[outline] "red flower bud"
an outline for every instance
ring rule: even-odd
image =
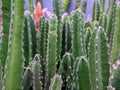
[[[38,2],[37,5],[35,12],[35,16],[36,28],[37,32],[40,28],[39,25],[40,19],[43,14],[42,10],[42,6],[40,2]]]

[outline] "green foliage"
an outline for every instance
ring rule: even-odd
[[[65,10],[66,12],[70,4],[71,0],[64,0],[63,3],[64,12]]]
[[[0,41],[0,60],[4,69],[6,61],[6,60],[8,48],[8,41],[9,33],[10,23],[11,9],[11,4],[12,0],[6,1],[7,0],[2,0],[1,5],[2,3],[2,16],[3,20],[2,21],[1,34],[2,35]]]
[[[29,67],[27,67],[24,73],[23,82],[22,86],[23,84],[23,90],[29,90],[32,82],[32,74],[33,76],[32,72]]]
[[[53,15],[50,20],[49,23],[48,40],[47,38],[47,40],[48,44],[47,42],[47,64],[46,62],[47,66],[47,70],[48,72],[47,79],[48,77],[47,89],[49,87],[51,78],[53,77],[56,71],[56,67],[57,57],[57,51],[56,53],[57,49],[57,29],[58,21],[56,15]]]
[[[33,2],[35,1],[31,0],[27,0],[29,1],[30,12],[33,16],[34,12],[34,3]]]
[[[86,9],[87,0],[85,0],[80,4],[80,0],[76,0],[78,6],[76,10],[75,10],[69,15],[62,14],[66,11],[70,4],[70,0],[65,0],[62,4],[62,0],[53,0],[53,6],[54,14],[50,14],[49,20],[44,17],[40,17],[39,30],[36,31],[35,23],[35,19],[33,15],[33,4],[32,0],[29,0],[30,7],[30,11],[24,11],[24,0],[11,0],[5,1],[7,0],[2,0],[2,20],[3,18],[2,26],[0,26],[0,90],[32,90],[30,89],[37,90],[108,90],[115,90],[113,89],[119,90],[120,85],[120,76],[119,78],[120,70],[120,60],[116,58],[118,58],[120,54],[120,41],[119,43],[120,31],[120,3],[115,4],[115,0],[110,0],[110,5],[108,11],[104,12],[104,6],[105,0],[101,0],[100,5],[97,0],[94,0],[93,15],[92,20],[84,23],[84,18],[85,14],[84,13]]]
[[[1,62],[0,60],[0,89],[2,90],[3,84],[3,79],[2,81],[3,75]]]
[[[88,57],[89,53],[89,47],[90,39],[93,31],[89,26],[87,29],[86,27],[85,34],[85,49],[87,57]]]
[[[40,59],[39,55],[35,55],[34,59],[31,61],[29,66],[31,70],[33,75],[32,76],[33,81],[32,79],[32,81],[33,89],[36,90],[40,90],[41,88],[41,84],[39,83],[41,83],[40,79],[42,78],[40,78],[41,70]]]
[[[120,16],[120,6],[119,4],[116,8],[115,21],[114,31],[113,40],[112,48],[111,53],[111,62],[114,63],[116,62],[117,58],[118,56],[119,58],[120,50],[120,40],[119,42],[120,38],[119,35],[120,37],[120,27],[119,22],[120,24],[120,18],[119,20]]]
[[[110,77],[110,83],[109,81],[110,85],[109,88],[111,85],[114,89],[115,87],[115,90],[119,90],[120,88],[120,82],[119,84],[120,80],[120,76],[119,78],[120,72],[120,57],[117,61],[116,59],[115,65],[114,63],[112,69],[113,67],[113,71]]]
[[[75,8],[77,9],[80,5],[80,0],[76,0],[76,4]]]
[[[47,24],[48,26],[48,22],[43,16],[40,20],[40,29],[37,33],[37,53],[41,55],[44,60],[46,57],[46,55],[47,51],[46,53],[47,46],[46,48],[47,44],[46,46],[47,42],[47,33],[48,29],[47,31],[48,27]]]
[[[23,36],[23,24],[24,18],[23,20],[24,16],[24,0],[18,1],[20,0],[12,0],[11,3],[11,14],[12,12],[11,16],[11,20],[9,33],[9,37],[8,50],[6,63],[5,70],[5,74],[4,76],[5,80],[4,85],[5,83],[4,89],[7,90],[20,90],[22,89],[22,85],[23,69],[23,46],[22,42]],[[17,81],[17,85],[16,83]]]
[[[84,31],[83,32],[84,28],[84,25],[83,20],[84,22],[83,18],[84,20],[84,13],[82,11],[78,10],[77,10],[73,12],[72,11],[71,20],[72,18],[71,25],[71,31],[72,35],[71,33],[72,37],[72,53],[74,57],[77,57],[83,55],[85,53],[84,48],[84,33],[83,35]]]
[[[105,10],[105,0],[100,0],[100,9],[101,15]]]
[[[29,11],[25,11],[24,16],[24,24],[23,39],[23,46],[24,52],[25,62],[25,66],[28,66],[30,61],[31,61],[34,56],[36,53],[36,31],[34,22],[33,18],[30,13]]]
[[[25,66],[28,66],[30,61],[32,60],[32,39],[31,30],[32,32],[30,25],[30,17],[29,19],[30,15],[29,13],[25,13],[24,27],[24,31],[23,35],[24,35],[23,39],[24,43],[23,47],[24,49],[25,63]]]
[[[106,13],[103,13],[100,17],[100,22],[99,20],[100,26],[102,26],[104,29],[105,34],[106,33],[107,21],[107,17]]]
[[[100,7],[98,1],[99,0],[94,0],[94,4],[93,8],[92,19],[94,21],[99,21],[100,13]]]
[[[96,28],[93,33],[90,41],[89,53],[89,57],[90,71],[90,77],[92,90],[97,90],[95,89],[100,88],[100,90],[106,90],[107,88],[109,77],[109,66],[108,62],[109,62],[108,56],[108,52],[107,41],[105,37],[105,35],[103,31],[103,28],[99,27],[96,27]]]
[[[74,61],[74,59],[71,53],[66,52],[63,56],[63,57],[61,61],[60,67],[59,68],[58,73],[62,75],[63,74],[66,76],[66,80],[68,83],[68,89],[71,89],[72,87],[73,81],[74,83],[73,78],[73,69],[74,65],[73,67]],[[62,77],[63,77],[64,76],[62,76]]]
[[[56,15],[58,20],[57,31],[57,36],[58,34],[57,39],[57,60],[60,60],[61,58],[61,54],[62,40],[62,25],[63,27],[62,23],[62,19],[63,9],[61,0],[53,0],[53,5],[54,9],[53,10],[55,14]]]
[[[46,58],[47,52],[47,45],[48,31],[48,21],[43,17],[42,16],[40,20],[40,24],[39,27],[40,25],[40,30],[38,31],[36,35],[37,39],[37,49],[36,47],[37,53],[41,55],[41,70],[42,70],[41,75],[41,79],[42,81],[41,80],[42,85],[42,89],[45,89],[46,88],[46,84],[47,80],[46,81],[47,75],[47,61],[46,63],[47,59],[46,61],[47,56]]]
[[[72,35],[71,31],[70,20],[71,19],[67,16],[64,17],[64,22],[62,36],[62,55],[64,55],[66,51],[67,52],[71,52],[71,44],[72,46],[71,41],[72,38],[71,33]]]
[[[83,11],[85,14],[86,10],[87,2],[89,0],[84,0],[80,3],[80,7]]]
[[[62,82],[61,76],[60,76],[56,74],[55,74],[53,78],[51,79],[51,83],[49,89],[50,90],[61,90]]]
[[[77,85],[77,90],[90,90],[91,88],[90,79],[89,75],[90,77],[89,72],[89,64],[87,59],[83,56],[77,58],[78,62],[76,68],[76,74],[75,72],[76,77],[77,81],[76,79]]]
[[[113,39],[114,31],[115,19],[116,7],[115,0],[110,0],[110,5],[107,12],[107,25],[106,29],[108,41],[109,47],[109,54],[111,54],[112,47]]]

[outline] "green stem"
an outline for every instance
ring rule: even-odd
[[[23,76],[22,78],[23,70],[23,46],[22,42],[23,36],[22,37],[23,32],[23,28],[24,16],[24,5],[25,1],[23,0],[12,0],[11,3],[11,7],[12,5],[11,10],[12,14],[11,15],[11,20],[9,34],[9,38],[8,51],[6,63],[5,70],[5,76],[4,74],[5,80],[5,85],[4,89],[7,90],[21,90],[22,88],[22,80]],[[17,81],[17,85],[16,83]]]
[[[85,54],[84,47],[84,36],[83,32],[84,34],[83,29],[84,31],[83,27],[84,29],[83,19],[83,15],[84,15],[82,11],[78,10],[77,10],[73,12],[71,16],[72,21],[71,22],[71,28],[72,32],[71,30],[72,34],[71,32],[72,36],[72,41],[71,39],[72,43],[72,47],[71,50],[72,48],[72,53],[75,58],[77,57]]]
[[[91,85],[92,89],[90,90],[97,90],[95,89],[100,90],[98,89],[103,90],[107,90],[107,88],[109,77],[109,66],[108,51],[107,42],[104,32],[103,33],[103,28],[99,27],[99,29],[97,26],[93,33],[91,38],[89,50],[89,59],[90,69],[90,73]]]
[[[115,20],[114,33],[113,38],[113,42],[112,47],[111,54],[110,58],[111,56],[111,62],[114,63],[116,62],[117,58],[118,56],[119,58],[120,51],[120,47],[119,49],[120,45],[120,40],[119,42],[120,38],[119,35],[120,37],[120,24],[119,26],[120,22],[120,5],[118,5],[116,9]]]
[[[51,83],[49,89],[50,90],[61,90],[62,85],[62,81],[61,76],[60,76],[56,74],[55,74],[53,78],[51,79]]]
[[[49,23],[48,39],[47,42],[48,42],[47,45],[47,71],[48,75],[47,78],[48,76],[47,82],[48,80],[47,85],[47,89],[49,87],[51,79],[54,75],[56,71],[57,56],[57,51],[56,53],[57,47],[57,27],[58,23],[56,15],[53,15],[50,20]]]
[[[7,1],[6,0],[2,0],[2,27],[1,25],[2,29],[1,27],[2,31],[1,30],[2,35],[1,33],[2,36],[0,36],[0,60],[4,69],[6,61],[6,60],[8,48],[8,42],[9,32],[10,24],[10,20],[11,10],[10,12],[11,7],[12,3],[11,5],[11,0]]]

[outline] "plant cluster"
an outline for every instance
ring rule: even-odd
[[[45,18],[42,12],[38,12],[37,11],[34,18],[33,9],[33,3],[29,0],[30,6],[30,11],[24,12],[24,8],[25,0],[1,0],[2,6],[2,25],[0,28],[0,90],[120,90],[120,56],[119,58],[120,52],[120,7],[120,3],[118,3],[114,0],[109,0],[109,7],[107,11],[104,11],[105,0],[101,0],[99,5],[98,0],[94,0],[94,3],[92,19],[91,21],[85,22],[84,19],[86,7],[86,0],[84,0],[84,3],[77,4],[76,10],[72,11],[70,15],[64,14],[70,4],[70,0],[64,0],[63,4],[60,0],[53,0],[54,14],[50,14],[48,19]],[[38,11],[42,8],[39,3],[39,7]]]

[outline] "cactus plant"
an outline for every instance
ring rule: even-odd
[[[47,71],[48,73],[47,78],[48,84],[47,82],[47,87],[49,87],[51,78],[52,78],[56,71],[56,67],[57,55],[57,51],[56,53],[57,49],[57,27],[58,23],[56,15],[53,15],[50,20],[49,23],[48,40],[47,38],[47,40],[48,44],[47,42],[47,59],[46,57],[47,61],[47,64],[46,62],[47,66]]]
[[[61,61],[61,65],[59,69],[58,73],[63,73],[68,77],[70,77],[73,73],[73,64],[74,60],[71,54],[67,52],[66,52],[63,57]]]
[[[65,10],[66,12],[68,8],[71,1],[69,0],[64,0],[63,3],[64,12]]]
[[[30,18],[29,19],[30,15],[29,17],[30,14],[29,13],[25,13],[25,17],[24,24],[25,22],[24,29],[24,38],[23,36],[24,43],[24,47],[23,45],[24,51],[25,61],[25,65],[28,66],[30,61],[32,60],[32,41],[31,30],[32,32],[30,25],[30,20],[29,22]]]
[[[102,15],[105,10],[105,0],[100,0],[100,12]]]
[[[103,13],[100,17],[100,22],[99,20],[100,26],[102,26],[104,28],[104,32],[107,33],[106,31],[107,23],[107,17],[106,13]]]
[[[94,4],[93,8],[92,19],[94,21],[99,21],[100,13],[100,7],[98,1],[99,0],[94,0]]]
[[[71,30],[70,21],[68,16],[65,16],[64,19],[63,31],[62,34],[63,32],[62,39],[62,55],[66,54],[64,53],[67,52],[71,52],[71,37],[72,39],[71,34]]]
[[[77,9],[80,5],[80,0],[76,0],[75,8]]]
[[[90,74],[91,86],[92,90],[100,89],[101,90],[106,90],[107,88],[109,76],[109,66],[108,61],[109,63],[108,56],[108,52],[107,41],[105,37],[105,35],[102,28],[100,27],[96,27],[95,31],[93,33],[90,41],[89,54],[89,58],[90,70]]]
[[[24,10],[24,0],[18,1],[20,0],[12,0],[11,3],[11,21],[10,25],[9,38],[9,45],[8,50],[6,63],[5,70],[4,79],[5,77],[5,82],[4,82],[5,84],[4,89],[7,90],[21,90],[22,88],[22,80],[23,76],[22,78],[23,68],[23,46],[22,42],[23,36],[23,30],[24,12],[23,14]],[[17,85],[16,83],[17,81]],[[13,76],[15,77],[12,77]]]
[[[119,56],[120,51],[119,47],[120,47],[119,37],[120,33],[119,35],[120,30],[119,32],[120,28],[119,24],[120,22],[120,18],[119,20],[120,14],[120,5],[119,3],[116,7],[115,21],[114,31],[113,40],[112,48],[111,52],[111,56],[110,59],[111,57],[111,62],[114,63],[116,62],[114,61],[116,61],[118,56]]]
[[[87,29],[86,27],[85,36],[85,51],[88,58],[89,52],[89,47],[90,39],[93,31],[89,26]]]
[[[67,83],[67,87],[66,85],[67,89],[71,89],[72,87],[73,81],[74,83],[73,78],[73,67],[74,59],[71,53],[66,52],[63,56],[62,60],[61,60],[59,69],[57,73],[61,74],[63,79],[63,84],[64,84],[66,80]],[[63,78],[65,75],[66,78],[65,79]],[[64,75],[63,76],[63,74],[64,74]]]
[[[33,15],[34,13],[34,0],[28,0],[29,2],[30,13]]]
[[[109,46],[109,54],[111,54],[112,46],[113,41],[114,29],[115,21],[115,17],[116,7],[115,0],[110,0],[110,5],[107,12],[107,18],[108,16],[107,21],[107,28],[106,26],[107,37],[108,41],[107,39]]]
[[[76,78],[77,80],[76,79],[77,85],[77,90],[91,90],[90,78],[89,75],[90,77],[89,72],[89,64],[87,59],[83,56],[77,58],[78,62],[76,68],[76,74],[75,72],[76,76]],[[85,88],[84,86],[85,84]]]
[[[112,69],[113,67],[113,71],[111,77],[110,75],[109,88],[111,85],[114,89],[115,87],[115,90],[119,90],[120,88],[120,82],[119,84],[120,80],[120,76],[119,78],[120,70],[120,59],[119,57],[117,61],[116,59],[115,65],[114,63]]]
[[[22,84],[23,88],[23,90],[29,90],[32,84],[32,74],[33,76],[32,72],[29,67],[27,67],[24,73],[24,76]]]
[[[85,12],[86,12],[87,1],[89,0],[84,0],[80,2],[80,6],[84,13]]]
[[[28,66],[30,61],[31,61],[34,56],[36,53],[36,31],[34,21],[32,16],[29,11],[25,11],[24,16],[25,20],[24,21],[24,25],[23,38],[24,44],[23,45],[25,60],[25,66]]]
[[[81,10],[77,10],[73,12],[71,16],[72,21],[71,24],[71,28],[72,32],[71,30],[72,34],[71,32],[72,38],[72,53],[74,57],[77,57],[83,55],[85,53],[84,50],[84,33],[83,35],[84,31],[84,29],[83,18],[84,14]]]
[[[47,24],[48,22],[43,16],[40,20],[40,29],[37,33],[37,53],[39,53],[42,57],[43,58],[45,59],[46,57],[46,53],[47,39],[47,35],[48,29],[47,31],[48,27],[47,25],[49,24]]]
[[[53,4],[54,10],[53,10],[56,15],[58,20],[57,33],[58,37],[57,35],[57,41],[58,39],[57,44],[57,60],[60,60],[61,56],[61,52],[62,42],[62,17],[61,17],[63,13],[63,9],[62,5],[61,0],[53,0]]]
[[[119,69],[120,63],[119,52],[120,48],[119,41],[119,29],[120,29],[119,25],[120,21],[119,17],[120,11],[120,3],[115,0],[109,0],[109,9],[105,12],[104,8],[105,0],[101,0],[99,5],[98,0],[94,0],[93,15],[91,21],[84,22],[84,19],[86,10],[86,6],[87,0],[66,0],[63,2],[60,0],[52,0],[48,2],[53,2],[53,12],[49,12],[49,7],[46,11],[42,10],[42,7],[45,8],[44,3],[49,1],[44,0],[38,3],[36,12],[34,18],[33,11],[33,6],[37,4],[31,0],[27,0],[29,5],[26,4],[24,0],[12,0],[10,1],[0,0],[0,9],[2,9],[2,19],[0,16],[0,90],[108,90],[120,90],[119,85],[120,81],[119,78],[119,74],[120,70]],[[69,11],[70,8],[75,9],[70,13],[64,15],[65,11]],[[24,11],[24,5],[28,8]],[[49,18],[46,19],[47,14]],[[61,6],[65,4],[65,7]],[[75,8],[75,3],[77,7]],[[36,1],[40,1],[42,0],[38,0]]]
[[[49,89],[50,90],[61,90],[62,83],[61,76],[60,76],[56,74],[57,75],[53,75],[55,76],[51,79],[51,83]]]
[[[3,17],[2,24],[1,28],[2,26],[1,30],[2,29],[1,31],[1,36],[2,34],[0,41],[0,60],[4,69],[6,61],[8,46],[8,40],[9,34],[10,22],[11,8],[11,1],[9,0],[10,1],[3,0],[1,1],[2,7],[2,19]]]
[[[47,44],[48,34],[47,36],[48,30],[48,22],[43,16],[40,20],[40,29],[37,33],[37,37],[36,35],[37,39],[37,49],[36,47],[37,53],[41,55],[41,68],[42,70],[41,75],[42,79],[41,77],[42,81],[42,88],[46,89],[44,88],[46,88],[46,84],[47,80],[46,79],[47,75],[46,77],[47,73],[47,69],[46,71],[47,67],[46,57],[47,59],[46,54],[47,56]]]
[[[33,90],[40,90],[41,88],[41,80],[40,82],[41,76],[40,78],[41,71],[40,58],[40,56],[39,55],[35,55],[35,56],[33,60],[32,62],[31,60],[29,67],[30,65],[30,68],[33,73],[32,77],[33,81],[32,79]]]
[[[2,90],[3,84],[3,79],[2,81],[3,75],[1,62],[0,60],[0,89]]]

